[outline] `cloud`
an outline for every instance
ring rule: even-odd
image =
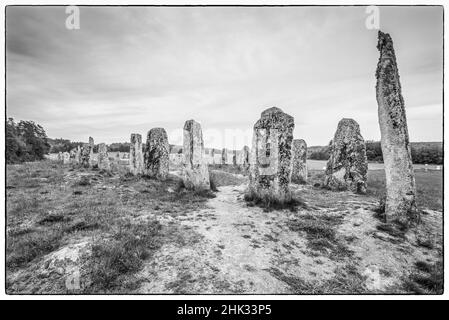
[[[193,118],[202,123],[204,132],[211,134],[218,131],[224,138],[226,129],[249,132],[265,107],[276,105],[295,117],[295,136],[306,139],[309,145],[326,144],[332,136],[341,117],[351,117],[360,122],[362,132],[366,139],[379,139],[374,74],[378,57],[375,31],[365,29],[365,7],[80,7],[81,30],[66,30],[64,7],[7,7],[7,114],[15,118],[34,120],[43,125],[50,137],[63,137],[84,142],[91,135],[99,142],[127,141],[131,132],[144,134],[154,126],[164,126],[172,137],[176,137],[185,120]],[[381,7],[381,25],[394,39],[411,134],[414,141],[441,140],[442,132],[437,124],[442,120],[442,86],[442,11],[440,7]],[[206,143],[224,144],[208,146],[219,148],[244,143],[205,137]],[[424,116],[427,120],[417,127],[416,122]]]

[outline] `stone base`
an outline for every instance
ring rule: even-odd
[[[208,168],[206,164],[194,166],[193,169],[183,167],[183,181],[185,188],[193,190],[210,190],[210,181]]]

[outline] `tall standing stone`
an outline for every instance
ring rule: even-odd
[[[225,148],[222,149],[221,158],[221,164],[224,165],[228,163],[228,150]]]
[[[296,183],[303,184],[307,184],[307,173],[308,175],[307,166],[307,146],[306,142],[302,139],[293,139],[293,144],[292,151],[293,149],[292,168],[292,173],[291,180]]]
[[[344,118],[338,124],[337,130],[330,145],[330,157],[327,163],[325,174],[324,186],[333,190],[350,190],[362,194],[366,193],[366,184],[368,168],[365,143],[360,131],[359,125],[355,120]]]
[[[206,190],[210,189],[210,184],[208,166],[205,157],[203,140],[201,127],[199,123],[193,120],[189,120],[185,122],[184,129],[183,144],[184,162],[183,179],[185,187],[189,189],[200,190]]]
[[[131,134],[130,142],[131,142],[130,146],[129,159],[129,166],[130,172],[134,175],[138,175],[143,173],[143,164],[142,141],[142,136],[139,134]]]
[[[94,156],[93,158],[94,150],[94,139],[91,137],[89,137],[90,154],[89,157],[89,165],[91,168],[94,164]]]
[[[169,148],[168,137],[165,129],[161,128],[153,128],[148,132],[147,137],[146,144],[146,148],[144,156],[144,170],[146,175],[153,177],[159,180],[164,180],[167,178],[169,170]]]
[[[388,221],[396,220],[407,224],[417,213],[415,180],[411,155],[409,138],[404,101],[402,96],[398,70],[392,39],[389,34],[379,31],[377,47],[380,53],[379,59],[376,72],[376,95],[378,106],[378,111],[379,123],[381,134],[381,146],[383,155],[386,177],[386,187],[385,214]]]
[[[100,143],[98,146],[98,168],[104,170],[110,170],[111,168],[109,160],[109,156],[107,151],[107,147],[105,143]]]
[[[287,202],[291,200],[291,194],[289,186],[291,175],[291,146],[293,138],[294,118],[275,106],[262,112],[261,117],[254,126],[250,163],[249,190],[251,198],[263,198],[268,197],[279,202]]]

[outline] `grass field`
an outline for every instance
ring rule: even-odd
[[[213,283],[215,289],[227,292],[252,292],[251,283],[267,277],[253,278],[258,274],[252,266],[238,272],[248,277],[231,285],[232,280],[217,269],[237,267],[223,262],[224,244],[214,244],[217,236],[229,244],[228,260],[241,249],[244,255],[254,254],[253,261],[267,254],[256,250],[271,250],[269,254],[288,256],[295,260],[294,265],[285,269],[281,263],[267,268],[269,277],[277,281],[281,293],[285,282],[289,287],[288,292],[304,293],[317,292],[326,293],[365,292],[362,273],[350,261],[354,260],[352,251],[379,240],[373,236],[384,239],[393,250],[405,250],[403,240],[376,230],[376,221],[372,216],[372,204],[384,190],[385,178],[382,170],[368,171],[368,195],[360,197],[347,193],[330,192],[314,186],[323,182],[323,172],[310,170],[309,186],[302,186],[296,191],[308,204],[297,209],[301,213],[266,212],[254,207],[246,207],[238,187],[247,183],[247,177],[240,169],[229,166],[209,166],[214,192],[195,193],[184,189],[180,178],[172,173],[165,182],[131,176],[122,170],[120,174],[62,165],[52,161],[8,165],[6,182],[7,230],[6,265],[8,293],[128,293],[146,289],[141,281],[176,268],[182,268],[172,281],[166,280],[165,288],[152,290],[178,290],[197,293]],[[433,293],[440,291],[441,269],[428,258],[439,253],[434,240],[428,235],[440,227],[439,215],[431,214],[426,228],[431,227],[417,240],[418,244],[407,244],[407,250],[417,250],[410,259],[418,264],[410,270],[397,269],[406,279],[395,290],[399,292]],[[424,209],[442,211],[442,172],[416,170],[416,179],[419,205]],[[312,266],[297,266],[299,271],[305,268],[317,268],[309,273],[318,275],[323,268],[334,274],[329,280],[308,282],[286,272],[301,261],[321,260]],[[83,279],[82,284],[74,289],[67,285],[67,279],[74,274]],[[361,214],[366,223],[360,231],[353,228]],[[240,226],[251,226],[252,234],[236,225],[238,219],[243,219]],[[279,242],[279,236],[288,234],[289,238]],[[342,238],[340,228],[349,228]],[[243,290],[241,281],[248,281],[247,288]],[[170,259],[184,252],[186,256]],[[189,282],[186,274],[197,281]],[[329,265],[321,265],[323,258]],[[200,277],[205,272],[210,278]],[[393,257],[397,253],[386,251]],[[375,231],[367,230],[369,224]],[[315,216],[324,209],[323,215]]]
[[[417,202],[420,207],[435,210],[442,211],[443,207],[443,172],[431,170],[427,171],[421,170],[415,170],[415,179],[417,191]],[[368,194],[378,198],[385,192],[385,175],[384,170],[368,170],[367,191]],[[313,185],[317,183],[322,184],[324,177],[324,172],[321,170],[311,170],[309,173],[309,183]]]
[[[168,213],[173,216],[183,215],[187,212],[204,208],[206,200],[213,194],[197,193],[183,189],[179,178],[171,175],[166,182],[136,178],[131,176],[112,176],[104,172],[72,168],[47,161],[8,166],[6,187],[7,191],[7,231],[6,266],[9,273],[28,266],[30,262],[73,242],[87,237],[96,239],[93,245],[93,258],[89,266],[93,281],[87,289],[97,292],[104,292],[113,288],[121,290],[119,275],[138,271],[143,260],[168,238],[163,236],[169,234],[172,239],[177,237],[180,226],[172,225],[168,231],[146,213],[150,212],[155,215],[159,212]],[[140,218],[139,224],[135,223],[136,218]]]

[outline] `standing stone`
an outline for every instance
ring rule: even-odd
[[[213,147],[211,150],[211,164],[213,164],[214,166],[215,162],[215,150]]]
[[[221,158],[221,164],[223,165],[227,164],[228,160],[228,150],[225,148],[222,149]]]
[[[291,146],[293,138],[294,118],[275,106],[262,112],[261,117],[254,126],[253,138],[250,161],[249,194],[250,198],[264,198],[268,197],[270,201],[287,202],[291,200],[291,194],[289,186],[291,175]]]
[[[57,159],[58,162],[63,162],[63,157],[62,152],[58,152]]]
[[[69,164],[70,162],[70,154],[68,152],[64,152],[63,154],[62,152],[62,160],[63,164]]]
[[[89,168],[89,165],[90,167],[92,162],[90,159],[93,153],[92,151],[93,147],[90,145],[92,144],[84,143],[80,151],[80,162],[81,166],[85,168]]]
[[[291,180],[296,183],[303,184],[307,184],[307,173],[308,175],[307,166],[307,146],[306,142],[302,139],[293,139],[293,145],[292,150],[293,148],[292,171],[292,175]]]
[[[338,124],[337,130],[329,147],[330,157],[327,163],[325,174],[324,186],[333,190],[351,190],[358,193],[366,194],[366,184],[368,167],[366,153],[365,143],[360,131],[359,125],[355,120],[344,118]]]
[[[105,143],[100,143],[98,146],[98,167],[99,169],[108,170],[106,171],[110,170],[111,167],[110,166],[109,158],[106,145]]]
[[[167,178],[169,170],[169,148],[168,137],[165,129],[161,128],[154,128],[149,131],[147,135],[146,148],[144,156],[144,170],[147,175],[151,177],[155,178],[159,180],[164,180]]]
[[[376,73],[376,96],[378,104],[378,113],[381,136],[381,146],[383,155],[386,177],[386,188],[385,213],[387,221],[391,221],[396,220],[403,223],[407,223],[417,215],[415,180],[412,161],[404,101],[402,96],[401,88],[393,43],[389,34],[379,31],[377,48],[380,52]]]
[[[75,151],[74,162],[75,164],[79,164],[80,163],[81,155],[81,147],[82,146],[78,145]]]
[[[90,152],[89,159],[89,166],[93,168],[94,162],[95,164],[93,155],[94,153],[94,139],[91,137],[89,137]]]
[[[131,134],[130,142],[131,142],[130,146],[129,159],[129,166],[130,172],[134,175],[138,175],[143,173],[143,164],[142,141],[142,136],[139,134]]]
[[[210,189],[210,184],[208,166],[205,157],[203,140],[201,127],[199,123],[193,120],[189,120],[185,122],[184,129],[183,143],[184,163],[183,178],[184,184],[187,189],[202,190],[206,190]]]
[[[237,150],[233,150],[232,163],[235,167],[237,164],[237,159],[238,155],[237,154]]]
[[[70,161],[71,163],[75,163],[76,152],[76,148],[74,148],[70,150],[69,155]]]
[[[250,163],[250,150],[248,146],[244,146],[242,152],[241,151],[242,157],[242,164],[241,164],[243,172],[247,172],[249,171]]]

